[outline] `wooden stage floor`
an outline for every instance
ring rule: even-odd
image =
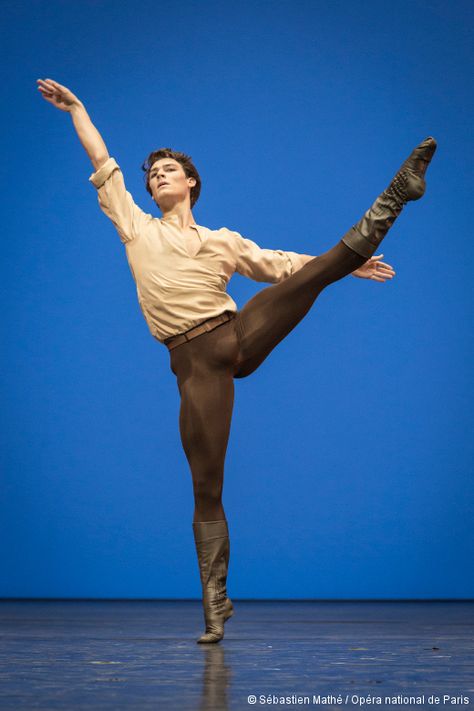
[[[226,638],[217,645],[198,645],[195,641],[204,628],[200,601],[56,601],[0,600],[0,711],[20,711],[33,709],[74,711],[169,710],[229,711],[254,708],[369,709],[474,709],[474,601],[234,601],[236,615],[226,623]],[[429,703],[432,696],[438,696],[439,703]]]

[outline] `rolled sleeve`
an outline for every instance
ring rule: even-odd
[[[124,244],[138,238],[141,232],[154,217],[147,213],[136,205],[132,196],[126,189],[122,172],[115,159],[110,157],[100,168],[89,177],[89,181],[97,188],[99,205],[102,210],[115,226],[121,240]]]
[[[116,161],[113,157],[109,157],[105,163],[95,172],[89,177],[89,181],[98,189],[105,183],[115,169],[121,170]]]

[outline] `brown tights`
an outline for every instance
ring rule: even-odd
[[[301,320],[309,310],[317,297],[325,287],[349,274],[366,262],[368,258],[358,255],[341,241],[328,251],[310,261],[284,281],[262,289],[229,321],[177,347],[170,351],[170,366],[176,376],[181,399],[179,423],[182,444],[192,473],[195,506],[194,521],[217,521],[225,518],[222,496],[225,456],[228,442],[234,401],[234,378],[246,377],[256,370],[274,348]]]

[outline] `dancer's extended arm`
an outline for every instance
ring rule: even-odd
[[[83,104],[74,93],[66,87],[53,80],[49,79],[44,80],[38,79],[38,87],[44,99],[60,110],[70,113],[76,132],[96,171],[108,160],[109,154],[106,146],[99,132],[93,124]]]
[[[300,254],[292,251],[274,250],[261,248],[253,241],[243,237],[237,232],[231,232],[235,245],[237,257],[236,271],[254,280],[275,283],[283,280],[300,269],[311,260],[315,259],[315,255]],[[383,282],[393,277],[395,273],[391,265],[379,261],[384,255],[370,257],[359,269],[352,272],[353,276]]]
[[[66,87],[51,79],[42,80],[38,79],[38,87],[44,99],[60,110],[70,113],[75,129],[82,144],[94,167],[95,171],[89,179],[97,189],[99,204],[104,213],[110,218],[116,228],[122,242],[126,243],[136,238],[152,216],[142,210],[135,203],[130,193],[126,190],[122,173],[114,158],[109,157],[108,150],[102,137],[92,122],[83,104],[74,93]]]

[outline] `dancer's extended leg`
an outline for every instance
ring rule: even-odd
[[[277,344],[295,327],[308,311],[321,291],[328,285],[342,278],[362,265],[372,255],[407,202],[419,199],[425,192],[424,174],[436,148],[436,142],[430,136],[414,150],[403,164],[386,190],[381,194],[359,222],[331,249],[312,260],[284,281],[264,289],[251,299],[236,316],[236,327],[241,349],[234,377],[245,377],[254,371],[263,361]]]

